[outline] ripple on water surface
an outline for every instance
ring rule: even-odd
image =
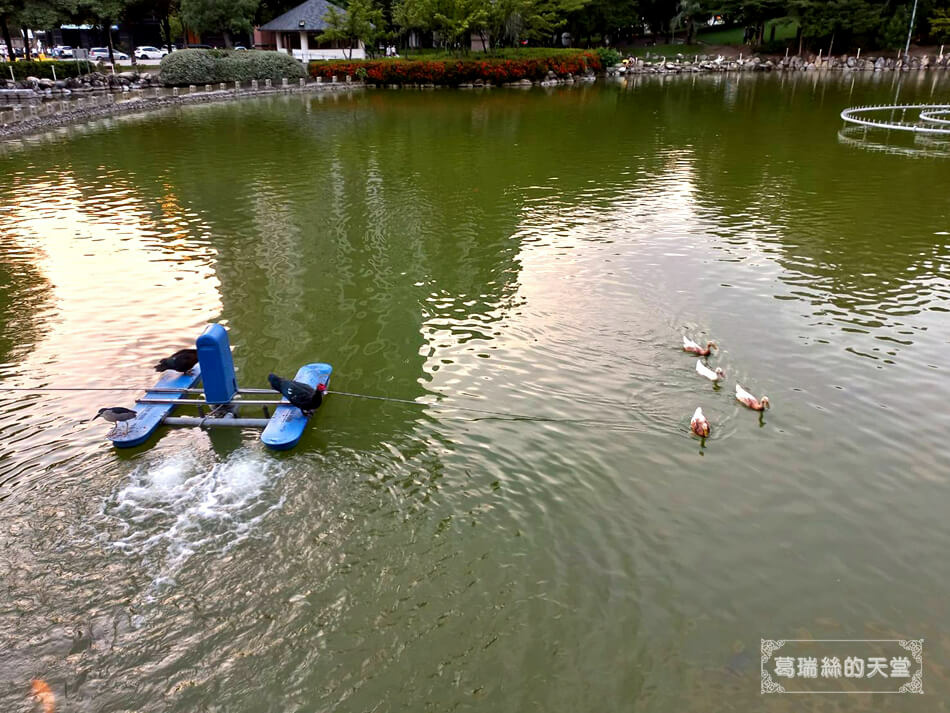
[[[31,677],[43,676],[71,712],[451,710],[750,710],[759,705],[755,650],[761,635],[872,638],[884,631],[939,641],[950,577],[947,472],[944,459],[950,213],[940,192],[950,163],[870,152],[836,139],[841,106],[893,97],[895,88],[880,78],[745,77],[677,79],[544,92],[370,92],[346,98],[283,97],[112,123],[29,142],[9,152],[0,185],[0,376],[5,384],[150,385],[156,359],[187,345],[209,320],[228,325],[241,384],[255,387],[308,361],[330,361],[339,390],[399,397],[419,406],[330,396],[290,455],[263,451],[254,432],[167,431],[146,448],[117,452],[101,439],[108,425],[87,421],[101,405],[131,405],[135,392],[0,396],[0,543],[8,570],[0,603],[0,710],[23,708]],[[709,362],[728,374],[720,390],[695,375],[695,358],[680,351],[682,334],[721,345]],[[750,413],[733,399],[735,381],[774,403],[766,414]],[[713,436],[702,444],[687,432],[696,405],[712,420]],[[924,99],[932,85],[910,83],[904,94]]]

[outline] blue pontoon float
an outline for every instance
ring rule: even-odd
[[[165,371],[154,387],[135,403],[136,418],[127,422],[128,428],[111,437],[114,446],[120,448],[134,447],[145,443],[160,426],[196,427],[205,428],[221,427],[262,428],[261,440],[268,448],[284,450],[294,447],[299,441],[309,420],[300,409],[289,404],[286,398],[279,400],[244,400],[241,394],[276,394],[272,389],[238,389],[227,332],[220,324],[210,324],[196,341],[198,364],[188,373]],[[319,384],[327,385],[333,368],[327,363],[311,363],[301,367],[294,378],[315,388]],[[251,407],[262,410],[264,418],[241,418],[240,411]],[[183,407],[197,408],[199,416],[175,416],[173,411]],[[268,406],[276,407],[271,416]],[[200,394],[205,398],[189,398]],[[195,388],[200,380],[202,388]]]

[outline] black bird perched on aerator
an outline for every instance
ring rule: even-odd
[[[112,431],[111,430],[107,437],[116,433],[119,422],[128,422],[137,417],[137,412],[133,410],[122,407],[109,407],[100,409],[92,420],[101,417],[106,421],[114,424]],[[128,423],[126,423],[125,433],[128,433],[129,427]]]
[[[268,381],[273,389],[279,392],[294,406],[298,407],[308,418],[322,404],[323,396],[326,390],[326,385],[322,383],[315,388],[301,382],[282,378],[272,373],[268,377]]]
[[[189,373],[198,361],[197,349],[182,349],[175,353],[171,356],[163,359],[156,365],[155,370],[161,372],[168,370],[178,371],[184,373]]]

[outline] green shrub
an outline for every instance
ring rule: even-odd
[[[55,68],[56,79],[64,79],[68,77],[77,77],[83,69],[79,62],[67,61],[19,61],[12,63],[0,63],[0,77],[9,78],[10,74],[10,67],[12,66],[14,75],[17,80],[23,80],[30,76],[38,78],[53,79],[53,69]]]
[[[167,85],[178,85],[203,84],[216,81],[215,57],[211,56],[211,51],[206,51],[194,49],[182,49],[170,53],[161,60],[160,67],[160,80]]]
[[[612,48],[602,47],[595,50],[601,62],[601,65],[605,68],[619,64],[622,58],[620,53]]]
[[[305,77],[306,73],[302,64],[286,53],[271,51],[252,50],[246,51],[185,49],[175,51],[163,58],[160,67],[160,79],[166,85],[178,86],[182,85],[271,79],[276,81],[283,78],[296,79]]]

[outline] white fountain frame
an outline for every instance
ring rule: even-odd
[[[950,134],[950,118],[942,118],[950,114],[950,104],[900,104],[895,105],[876,105],[845,108],[840,114],[841,119],[848,123],[878,129],[907,131],[924,134]],[[890,118],[885,120],[866,117],[866,115],[890,111]],[[907,120],[907,111],[916,112],[916,120]],[[900,120],[893,119],[895,111],[901,111]]]

